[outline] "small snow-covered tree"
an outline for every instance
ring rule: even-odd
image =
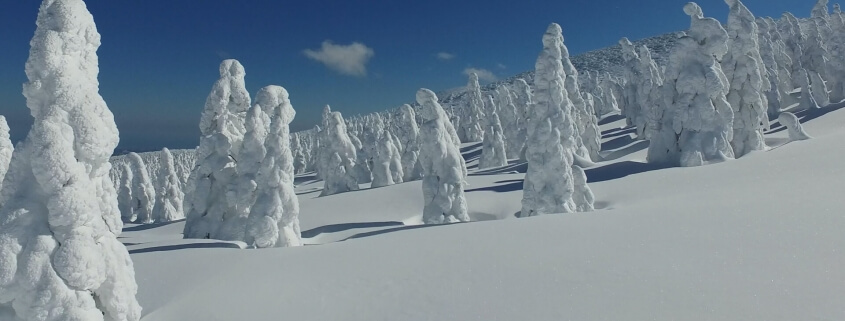
[[[136,223],[147,224],[154,222],[153,211],[156,199],[156,192],[151,180],[149,177],[149,173],[145,163],[142,158],[135,152],[128,154],[133,174],[132,201],[133,212],[137,214]]]
[[[307,165],[305,158],[305,151],[300,139],[300,135],[294,133],[293,138],[292,146],[294,161],[293,159],[294,173],[299,174],[305,173]]]
[[[524,141],[520,141],[519,137],[520,123],[520,115],[519,111],[515,105],[513,99],[510,89],[506,86],[501,86],[496,89],[496,100],[497,114],[499,114],[505,142],[507,158],[518,158],[522,148],[524,145]]]
[[[424,224],[439,224],[453,222],[470,222],[464,190],[465,180],[467,174],[465,162],[460,153],[458,137],[451,125],[447,125],[447,116],[438,102],[437,96],[431,91],[427,89],[422,89],[417,92],[416,99],[421,106],[421,113],[423,120],[420,130],[421,145],[420,152],[420,161],[423,173],[422,185],[424,202],[423,219]]]
[[[423,175],[419,163],[419,127],[416,121],[416,114],[413,108],[406,104],[400,107],[401,117],[401,123],[399,127],[399,138],[402,145],[404,147],[401,159],[404,176],[403,181],[411,181],[420,179]]]
[[[262,89],[264,96],[261,103],[263,109],[270,118],[270,126],[264,147],[266,151],[265,156],[260,163],[260,169],[257,178],[257,199],[250,209],[245,241],[250,244],[260,248],[302,246],[299,222],[299,202],[294,190],[294,177],[293,158],[290,148],[290,136],[289,124],[294,118],[296,113],[290,102],[288,93],[284,88],[277,86],[269,86]]]
[[[463,119],[464,123],[463,132],[464,130],[468,142],[478,142],[482,141],[484,134],[483,120],[484,118],[484,104],[479,82],[478,75],[475,73],[470,73],[467,88],[467,97],[466,106]]]
[[[787,128],[788,133],[790,140],[794,141],[801,140],[806,140],[812,138],[804,130],[798,118],[794,114],[787,112],[782,112],[778,117],[778,121]]]
[[[821,106],[825,106],[830,103],[830,99],[827,87],[825,82],[831,78],[828,74],[829,69],[828,64],[830,55],[822,35],[822,27],[818,22],[824,20],[820,18],[814,18],[809,21],[807,31],[807,35],[803,47],[802,64],[808,72],[815,99]]]
[[[780,74],[778,63],[776,49],[776,45],[768,23],[764,18],[759,17],[755,20],[757,25],[759,50],[762,62],[765,69],[764,72],[769,84],[769,90],[765,91],[765,97],[768,104],[766,107],[768,116],[776,115],[780,112],[783,96],[786,95],[781,87]]]
[[[797,73],[793,75],[793,79],[795,79],[801,90],[800,93],[799,108],[804,109],[818,108],[823,107],[816,101],[816,95],[814,95],[814,91],[811,85],[809,74],[806,69],[800,69]]]
[[[830,82],[827,84],[830,91],[830,100],[835,103],[842,102],[845,98],[845,54],[841,54],[845,51],[845,15],[842,14],[839,4],[834,4],[834,13],[830,15],[831,37],[827,44],[830,53],[835,53],[830,56],[829,67]]]
[[[27,80],[23,92],[34,121],[29,133],[14,152],[3,188],[0,192],[0,258],[0,314],[6,320],[35,320],[138,321],[141,316],[141,309],[136,299],[137,288],[133,264],[128,252],[118,239],[122,228],[116,193],[109,177],[110,166],[109,159],[118,143],[118,131],[110,111],[99,93],[97,50],[101,40],[92,16],[82,0],[46,0],[41,3],[26,69]]]
[[[623,94],[624,106],[622,113],[626,118],[628,126],[633,126],[637,128],[637,136],[643,138],[644,136],[646,122],[639,103],[640,98],[639,96],[640,75],[642,63],[635,47],[627,38],[622,38],[619,42],[621,47],[625,70],[625,76],[628,81],[625,85]]]
[[[576,145],[574,141],[576,128],[572,123],[568,111],[573,108],[565,87],[565,74],[562,62],[562,51],[563,43],[562,30],[558,24],[552,23],[543,36],[543,48],[535,64],[535,82],[534,103],[531,107],[531,116],[528,122],[527,156],[528,168],[525,178],[523,192],[522,209],[519,216],[526,217],[557,213],[571,213],[577,210],[573,200],[574,187],[572,168]]]
[[[11,159],[14,149],[14,147],[10,139],[10,129],[4,116],[0,115],[0,190],[2,190],[3,182],[5,175],[8,170]]]
[[[570,111],[570,114],[576,129],[576,143],[578,144],[577,155],[588,160],[600,160],[599,153],[601,149],[601,133],[598,127],[598,121],[593,106],[587,103],[580,90],[580,86],[578,78],[578,72],[570,60],[568,49],[562,42],[561,47],[563,68],[565,75],[565,88],[573,107]]]
[[[322,142],[322,150],[319,154],[321,158],[319,167],[323,170],[324,187],[321,196],[327,196],[359,189],[358,184],[354,170],[357,157],[355,147],[348,136],[346,126],[342,116],[339,112],[331,112],[328,116]]]
[[[577,212],[590,212],[595,210],[594,206],[595,196],[587,184],[588,182],[586,172],[580,167],[574,164],[572,167],[573,183],[574,181],[573,200]]]
[[[695,3],[691,2],[684,7],[684,11],[691,17],[691,26],[688,34],[679,39],[674,52],[670,55],[664,81],[665,97],[668,110],[674,117],[672,124],[677,137],[678,157],[674,159],[658,158],[654,162],[669,162],[686,167],[697,166],[733,158],[734,154],[730,144],[733,134],[733,111],[726,99],[729,83],[718,62],[727,52],[728,34],[717,20],[704,17],[701,8]],[[666,155],[676,155],[671,149],[673,144],[670,140],[654,148],[666,149]]]
[[[480,169],[486,169],[507,166],[507,160],[505,144],[502,126],[498,116],[497,107],[490,96],[487,96],[485,101],[487,106],[485,113],[485,135],[482,144],[482,150],[478,165]]]
[[[726,98],[734,112],[732,148],[736,157],[740,157],[754,151],[766,150],[766,146],[763,131],[768,128],[768,101],[765,95],[771,88],[765,66],[763,63],[759,48],[758,28],[753,15],[747,7],[739,0],[725,0],[730,8],[727,25],[728,39],[728,51],[721,61],[721,66],[727,78],[729,86]]]
[[[402,183],[402,175],[401,156],[394,144],[393,140],[381,117],[376,117],[374,120],[371,141],[373,147],[371,151],[372,167],[372,187],[382,187]]]
[[[121,173],[119,184],[117,189],[118,197],[118,207],[121,214],[122,221],[127,223],[134,222],[137,218],[137,214],[134,207],[133,184],[134,177],[133,172],[128,162],[124,162],[119,165]]]
[[[530,114],[530,107],[533,103],[533,99],[531,89],[525,80],[520,78],[514,82],[514,97],[513,101],[519,113],[518,131],[516,135],[518,137],[514,140],[519,144],[520,149],[517,155],[520,160],[526,160],[525,153],[527,147],[526,143],[528,135],[527,130],[527,123],[529,122]]]
[[[159,181],[156,196],[156,201],[153,210],[153,217],[155,222],[170,222],[182,219],[184,218],[183,206],[184,196],[179,183],[179,179],[176,173],[173,157],[169,149],[165,148],[160,153],[160,164],[158,177]]]
[[[656,133],[662,130],[662,121],[664,117],[665,109],[662,96],[663,74],[652,57],[649,49],[644,45],[639,47],[638,54],[640,58],[640,76],[638,90],[638,101],[645,118],[645,138],[651,140]]]
[[[256,198],[257,185],[256,181],[260,167],[266,153],[264,144],[269,128],[269,118],[263,110],[268,95],[265,87],[255,96],[255,103],[248,111],[245,124],[245,133],[241,150],[237,157],[237,175],[232,184],[232,192],[226,194],[230,203],[235,205],[238,214],[230,216],[230,220],[239,221],[244,224],[244,219],[248,216],[249,210]],[[235,221],[229,223],[235,224]]]
[[[209,238],[225,240],[241,240],[243,236],[243,229],[232,228],[228,229],[223,228],[223,223],[235,217],[240,217],[235,205],[227,195],[232,189],[237,173],[236,169],[238,156],[245,132],[245,115],[250,105],[250,97],[245,88],[245,70],[238,61],[229,59],[222,62],[220,66],[220,77],[215,83],[207,99],[200,123],[201,136],[197,154],[196,166],[192,172],[187,188],[184,209],[186,213],[186,222],[183,234],[185,238]],[[229,228],[238,224],[229,224]]]

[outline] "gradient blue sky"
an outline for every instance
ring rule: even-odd
[[[223,58],[238,58],[246,68],[248,89],[254,94],[260,87],[272,84],[287,87],[297,114],[292,130],[308,129],[317,123],[323,104],[349,115],[387,109],[413,100],[417,89],[424,87],[437,91],[465,85],[465,68],[482,68],[502,78],[531,69],[541,47],[540,38],[550,21],[561,24],[568,47],[573,54],[614,45],[621,36],[637,39],[687,28],[689,20],[682,10],[685,0],[647,0],[453,1],[394,1],[322,0],[300,1],[261,0],[129,0],[125,1],[89,0],[88,4],[104,41],[99,51],[101,92],[114,114],[121,133],[121,149],[142,150],[195,147],[198,142],[198,120],[206,98],[218,75],[217,66]],[[8,0],[0,13],[0,113],[8,118],[15,141],[25,136],[31,121],[20,87],[26,80],[24,69],[40,0]],[[375,52],[366,66],[367,76],[343,75],[305,56],[304,49],[318,50],[325,39],[341,45],[359,41]],[[758,16],[779,16],[784,11],[792,11],[798,16],[808,16],[815,0],[748,0],[743,2]],[[706,14],[724,21],[729,10],[723,0],[698,1]],[[440,51],[454,55],[450,60],[437,59]]]

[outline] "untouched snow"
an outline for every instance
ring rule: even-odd
[[[512,215],[520,209],[525,164],[515,163],[500,169],[478,171],[479,144],[465,145],[462,151],[470,169],[467,190],[469,211],[474,223],[433,226],[419,226],[422,210],[420,181],[373,189],[361,184],[362,190],[318,198],[322,185],[310,173],[297,178],[304,243],[323,245],[281,249],[241,250],[243,244],[209,240],[181,240],[182,223],[145,226],[128,225],[122,237],[135,263],[144,320],[279,320],[414,320],[845,320],[842,299],[845,295],[845,205],[842,201],[845,149],[845,109],[829,108],[796,113],[813,139],[788,143],[788,131],[775,121],[765,138],[772,150],[756,152],[738,160],[696,168],[660,168],[644,162],[648,142],[635,141],[633,128],[622,128],[625,119],[615,114],[601,121],[604,136],[602,157],[608,160],[586,170],[596,201],[597,212],[554,215],[517,219]]]

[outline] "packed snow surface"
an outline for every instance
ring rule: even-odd
[[[319,198],[322,185],[310,172],[296,178],[303,241],[308,247],[241,251],[242,243],[181,239],[182,222],[159,225],[128,225],[121,236],[135,263],[144,320],[428,320],[843,320],[845,291],[845,204],[842,199],[845,150],[845,111],[836,106],[795,113],[812,140],[790,142],[787,129],[776,121],[764,137],[772,149],[729,162],[694,168],[663,168],[645,163],[648,142],[635,140],[635,129],[624,127],[624,118],[614,113],[601,121],[603,162],[585,170],[595,197],[596,212],[552,215],[518,219],[525,165],[513,160],[507,167],[478,171],[479,144],[464,145],[462,152],[470,170],[466,195],[472,223],[420,226],[423,205],[420,180],[374,189],[362,183],[361,190]]]

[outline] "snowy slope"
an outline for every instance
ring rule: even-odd
[[[320,183],[306,176],[298,179],[304,240],[316,246],[263,250],[232,249],[242,244],[180,239],[182,222],[161,226],[128,226],[122,238],[133,254],[145,320],[646,320],[844,320],[842,300],[845,295],[845,204],[840,200],[845,189],[841,159],[845,158],[845,109],[830,108],[799,113],[812,140],[783,144],[788,136],[777,123],[766,138],[775,148],[734,161],[703,167],[662,169],[643,163],[646,142],[632,141],[631,130],[622,128],[619,116],[604,120],[605,156],[608,160],[587,171],[599,208],[596,212],[517,219],[512,216],[520,207],[522,174],[506,173],[525,169],[518,163],[503,169],[471,174],[467,197],[473,218],[482,222],[441,226],[418,226],[422,202],[419,182],[318,198]],[[464,148],[467,159],[477,159],[477,146]]]

